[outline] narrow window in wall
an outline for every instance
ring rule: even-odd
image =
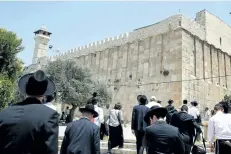
[[[220,36],[220,45],[222,45],[222,38]]]
[[[193,52],[194,64],[194,76],[196,76],[196,37],[194,35],[194,48]]]

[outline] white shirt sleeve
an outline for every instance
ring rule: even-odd
[[[208,123],[208,136],[207,134],[209,143],[213,143],[213,140],[215,135],[214,132],[215,134],[214,128],[215,130],[214,124],[214,120],[212,119],[210,119]]]
[[[200,114],[200,112],[197,108],[196,115],[199,116]]]
[[[99,114],[99,119],[100,123],[103,123],[104,122],[104,118],[103,109],[101,108],[99,108],[100,113]]]

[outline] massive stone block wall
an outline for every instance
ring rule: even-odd
[[[203,108],[206,106],[212,108],[217,102],[222,100],[225,94],[231,94],[230,79],[230,63],[231,57],[226,53],[214,47],[214,46],[194,35],[185,30],[182,33],[182,65],[183,77],[182,88],[182,99],[196,100],[200,103],[200,107]]]
[[[154,95],[159,99],[162,100],[164,105],[170,97],[177,102],[179,102],[181,98],[181,82],[168,82],[171,81],[180,81],[181,79],[181,30],[173,30],[166,33],[149,37],[142,40],[136,40],[130,43],[126,43],[120,46],[113,47],[100,51],[86,55],[74,58],[77,63],[82,66],[91,69],[94,75],[93,75],[96,80],[106,83],[113,94],[112,104],[119,102],[123,103],[123,108],[125,112],[125,116],[126,120],[130,120],[132,107],[137,103],[136,98],[137,94],[145,94],[148,98]],[[163,74],[164,69],[169,71],[169,75],[165,76]]]
[[[203,11],[198,12],[196,16],[196,21],[205,27],[204,28],[204,29],[206,33],[206,40],[209,44],[213,44],[215,47],[220,49],[224,52],[228,53],[230,56],[231,52],[231,49],[230,51],[231,46],[230,41],[231,43],[231,27],[218,17],[212,14],[205,10],[201,10]]]

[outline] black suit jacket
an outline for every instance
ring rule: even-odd
[[[147,126],[147,124],[144,120],[144,117],[149,110],[149,108],[147,106],[143,105],[138,105],[134,106],[132,113],[132,120],[131,129],[134,130],[140,131],[144,131]]]
[[[172,125],[178,128],[182,136],[182,138],[186,144],[192,144],[193,142],[193,138],[195,135],[195,130],[193,122],[194,118],[194,117],[185,112],[179,112],[174,114],[173,113],[171,124]]]
[[[62,145],[61,149],[60,154],[100,154],[100,131],[99,127],[86,118],[80,118],[82,119],[72,122],[66,129],[65,134]]]
[[[146,128],[145,135],[148,154],[172,154],[184,154],[185,152],[185,146],[179,132],[177,128],[168,124],[167,125],[165,121],[157,121],[156,123]]]
[[[58,113],[44,105],[42,105],[40,101],[35,98],[28,98],[22,102],[18,103],[14,105],[10,106],[1,112],[0,113],[0,154],[58,154]]]
[[[191,145],[193,144],[193,138],[196,134],[195,135],[195,131],[200,132],[201,132],[201,128],[200,127],[196,122],[193,116],[185,112],[184,112],[180,111],[182,112],[178,112],[174,114],[173,114],[171,122],[171,126],[172,125],[178,128],[181,134],[182,138],[184,141],[184,143]]]

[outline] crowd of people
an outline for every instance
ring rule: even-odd
[[[132,124],[131,128],[136,137],[137,154],[142,154],[145,148],[148,154],[157,154],[161,153],[166,154],[191,154],[204,154],[207,152],[206,149],[205,140],[203,132],[206,133],[208,140],[209,144],[210,152],[214,152],[215,149],[215,154],[228,154],[231,150],[231,120],[230,107],[228,102],[222,101],[215,105],[214,110],[209,111],[207,106],[202,114],[201,114],[198,108],[198,101],[192,101],[190,106],[187,100],[183,100],[182,106],[178,109],[174,107],[174,101],[170,99],[167,106],[163,107],[162,108],[161,101],[156,100],[155,96],[151,97],[149,103],[146,96],[139,95],[137,98],[139,105],[137,105],[133,108],[132,119]],[[196,141],[203,141],[203,147],[195,145]],[[205,125],[208,127],[208,132],[206,128],[202,132],[202,129]],[[202,122],[202,119],[208,123],[208,124]]]
[[[60,119],[68,123],[61,147],[60,154],[100,154],[100,140],[103,140],[104,136],[109,136],[108,143],[108,153],[110,154],[112,149],[116,147],[120,148],[124,147],[124,120],[121,103],[116,103],[113,109],[109,110],[108,114],[104,115],[103,109],[100,106],[98,96],[96,92],[93,95],[87,102],[85,107],[78,108],[82,115],[80,119],[71,122],[70,117],[70,109],[67,107],[60,117],[55,108],[51,103],[56,94],[56,85],[43,71],[39,70],[34,73],[27,74],[21,77],[18,82],[18,86],[21,93],[27,96],[24,101],[11,105],[0,112],[0,154],[58,154],[58,133]],[[208,132],[206,132],[211,152],[215,150],[215,154],[228,154],[231,150],[231,116],[228,103],[223,101],[215,105],[214,109],[210,113],[209,108],[205,108],[204,112],[201,116],[198,106],[198,102],[194,101],[189,105],[187,100],[183,100],[183,104],[178,108],[174,108],[174,100],[169,100],[167,106],[163,107],[161,101],[157,100],[155,96],[152,96],[149,102],[145,95],[137,95],[138,105],[135,105],[132,112],[131,129],[136,138],[136,144],[137,154],[141,154],[146,150],[146,154],[202,154],[206,153],[205,141],[202,129],[203,124],[202,119],[208,122]],[[204,147],[195,145],[196,140],[200,140],[204,143]]]

